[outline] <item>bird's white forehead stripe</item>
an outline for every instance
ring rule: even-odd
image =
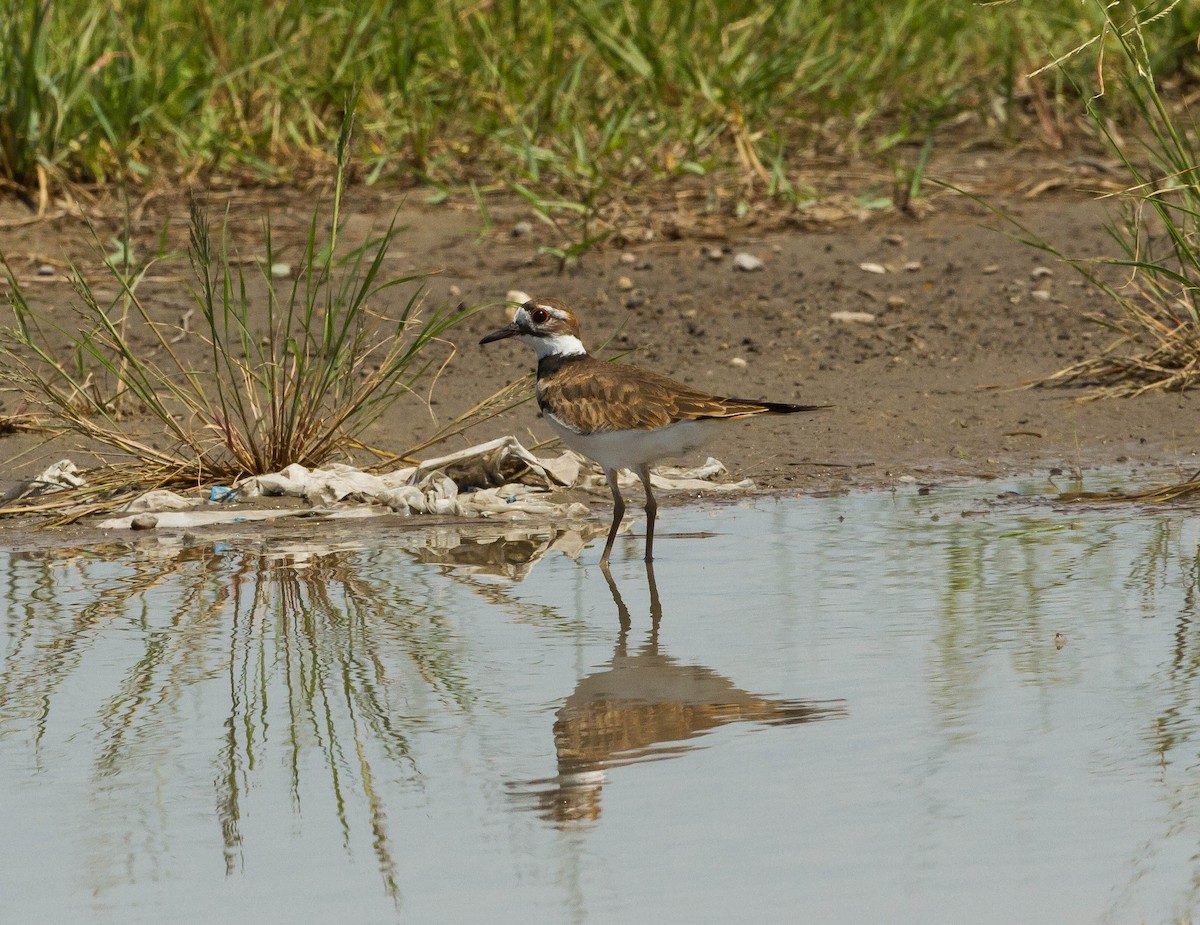
[[[567,320],[567,315],[563,310],[547,305],[539,305],[538,307],[543,309],[549,313],[553,317],[562,320]]]
[[[567,322],[569,318],[568,313],[561,309],[545,304],[537,303],[534,307],[545,311],[553,318]],[[514,320],[523,321],[531,321],[529,314],[529,309],[523,305],[516,309]]]

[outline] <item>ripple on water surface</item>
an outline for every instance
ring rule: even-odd
[[[562,532],[377,528],[209,541],[158,535],[125,546],[0,552],[0,798],[4,920],[21,921],[494,921],[968,921],[1163,921],[1187,917],[1200,900],[1200,805],[1196,515],[992,501],[996,485],[664,510],[654,570],[640,563],[641,537],[622,537],[612,579],[597,569],[594,536]]]

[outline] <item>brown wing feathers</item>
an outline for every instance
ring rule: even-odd
[[[827,406],[798,405],[712,396],[654,372],[634,366],[612,364],[586,355],[562,364],[554,373],[539,380],[538,397],[542,410],[583,433],[631,429],[654,429],[684,420],[729,419],[764,413],[785,414],[818,410]]]

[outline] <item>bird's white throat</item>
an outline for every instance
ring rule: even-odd
[[[554,356],[574,356],[586,354],[586,350],[580,339],[570,334],[558,334],[549,336],[520,335],[519,339],[533,347],[539,360],[545,357]]]

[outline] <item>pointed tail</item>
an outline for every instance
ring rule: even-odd
[[[834,405],[809,405],[771,402],[732,398],[726,398],[721,400],[734,414],[755,414],[759,413],[782,414],[788,414],[819,411],[831,409]]]

